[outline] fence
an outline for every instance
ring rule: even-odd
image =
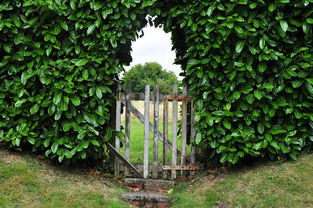
[[[160,95],[158,85],[154,86],[154,93],[150,93],[150,85],[145,85],[145,93],[131,93],[131,87],[129,83],[126,89],[126,93],[122,95],[120,85],[118,92],[116,106],[116,130],[121,132],[121,118],[122,104],[125,104],[125,156],[121,155],[120,150],[121,142],[120,138],[116,137],[115,142],[115,148],[111,146],[116,156],[115,163],[115,174],[118,176],[123,168],[126,176],[132,172],[141,177],[146,178],[150,177],[155,178],[166,178],[176,179],[177,175],[177,171],[179,171],[183,174],[188,171],[192,174],[199,168],[196,164],[195,155],[196,151],[196,147],[193,145],[195,140],[196,131],[195,131],[194,112],[193,104],[189,96],[187,96],[187,89],[185,86],[183,89],[182,95],[178,95],[178,87],[175,83],[173,87],[173,95]],[[141,121],[144,125],[143,131],[144,131],[143,145],[144,153],[143,157],[142,172],[130,162],[130,145],[131,117],[131,113]],[[181,151],[178,150],[177,142],[178,138],[178,102],[182,102],[181,114]],[[170,142],[168,137],[169,123],[169,114],[168,110],[169,102],[173,102],[172,113],[172,137]],[[153,132],[153,161],[152,165],[149,165],[149,141],[149,131]],[[144,115],[130,103],[134,100],[139,100],[144,101]],[[159,130],[159,105],[163,103],[163,134]],[[187,160],[187,130],[189,130],[191,150],[190,151],[189,160]],[[153,116],[153,125],[150,121],[150,102],[154,101]],[[163,150],[162,155],[159,155],[159,141],[163,142]],[[171,151],[171,161],[168,160],[168,155]],[[159,157],[162,157],[162,164],[159,163]],[[191,109],[187,109],[189,105]],[[189,126],[188,123],[188,119],[189,117]],[[190,115],[188,116],[188,111]]]

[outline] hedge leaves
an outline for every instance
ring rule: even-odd
[[[146,24],[145,15],[140,9],[142,5],[139,1],[105,1],[55,0],[51,1],[33,0],[16,1],[12,0],[3,0],[0,4],[0,140],[15,146],[27,143],[32,145],[34,150],[43,150],[48,157],[55,158],[61,162],[65,159],[75,159],[98,158],[108,153],[104,142],[114,138],[114,131],[110,128],[111,109],[114,104],[114,84],[117,80],[117,74],[122,71],[121,65],[130,62],[130,52],[131,41],[136,40],[136,33]]]
[[[132,42],[148,21],[156,26],[163,25],[166,32],[172,32],[172,42],[177,55],[176,63],[181,65],[196,106],[197,133],[196,142],[212,156],[218,156],[221,162],[235,163],[247,156],[289,157],[295,159],[299,152],[310,146],[312,140],[313,116],[312,108],[313,94],[312,72],[313,56],[313,0],[247,1],[249,0],[231,1],[168,0],[164,1],[148,0],[144,1],[134,0],[111,1],[89,0],[54,0],[50,1],[34,0],[5,0],[0,3],[0,140],[18,146],[23,143],[29,143],[33,145],[34,150],[44,150],[49,157],[56,157],[59,161],[72,158],[85,159],[91,157],[98,157],[107,153],[104,143],[114,137],[114,132],[110,127],[111,108],[114,100],[114,82],[123,65],[131,62],[130,51]],[[158,17],[154,20],[145,20],[147,14]]]
[[[184,1],[175,5],[171,5],[170,12],[171,17],[166,20],[166,31],[173,31],[173,42],[178,54],[177,62],[185,66],[186,79],[197,104],[199,100],[202,105],[196,105],[196,116],[198,131],[202,136],[197,138],[197,143],[207,151],[207,156],[212,155],[218,156],[222,163],[226,162],[235,163],[241,158],[248,156],[269,156],[273,158],[289,157],[295,159],[299,152],[312,145],[313,135],[312,129],[313,125],[313,87],[312,83],[313,59],[313,28],[312,24],[313,12],[313,0],[251,1],[246,0],[236,1],[216,1]]]

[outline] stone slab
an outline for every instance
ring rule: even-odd
[[[125,178],[125,184],[129,185],[134,184],[140,184],[146,186],[163,187],[175,186],[175,182],[170,180],[151,179],[131,178]]]
[[[146,192],[142,191],[144,192],[131,192],[122,194],[122,199],[129,202],[134,201],[151,202],[158,203],[160,202],[169,203],[170,201],[168,197],[168,196],[162,194],[150,192]]]

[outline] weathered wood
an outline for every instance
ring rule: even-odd
[[[146,178],[148,177],[149,169],[149,131],[149,126],[150,120],[149,122],[150,108],[150,85],[146,85],[145,88],[145,98],[144,117],[144,167],[143,174],[144,178]]]
[[[167,146],[169,142],[168,141],[168,103],[169,103],[166,99],[163,104],[163,163],[161,164],[166,165],[168,165],[168,161]],[[166,179],[167,179],[168,175],[167,171],[163,171],[163,178]]]
[[[181,161],[181,165],[186,165],[186,152],[187,134],[187,101],[185,100],[183,100],[182,105],[182,140]],[[187,89],[185,86],[183,89],[183,96],[186,96],[187,94]]]
[[[116,109],[116,124],[115,129],[116,131],[120,131],[121,129],[121,99],[120,101],[121,86],[119,82],[117,89],[118,87],[117,92]],[[116,157],[115,162],[115,167],[114,171],[115,175],[119,175],[120,173],[120,164],[118,159]],[[120,140],[116,135],[115,142],[115,148],[118,153],[120,152]]]
[[[145,93],[131,93],[130,96],[130,100],[133,101],[144,101],[145,99]],[[154,101],[154,94],[150,93],[150,101]],[[165,95],[159,95],[159,101],[163,101],[163,96]],[[123,101],[124,99],[125,101],[125,94],[123,94],[121,96]]]
[[[191,99],[191,97],[187,96],[181,96],[165,95],[159,94],[159,101],[162,102],[165,100],[172,101],[174,100],[181,101],[185,100],[190,101]],[[144,101],[145,99],[145,94],[143,93],[130,93],[129,99],[132,101]],[[121,95],[121,99],[123,102],[126,98],[126,94],[122,93]],[[154,95],[152,94],[150,94],[150,101],[154,101]]]
[[[167,95],[163,97],[163,100],[174,101],[174,100],[179,101],[190,101],[191,99],[191,98],[185,95],[181,96],[180,96]]]
[[[131,104],[131,111],[133,115],[137,118],[138,118],[139,121],[144,124],[144,115],[139,111]],[[158,135],[159,141],[163,142],[163,135],[159,130]],[[168,143],[166,145],[167,150],[171,150],[172,146],[172,144],[169,140]],[[149,128],[150,132],[154,133],[153,132],[153,125],[150,121],[149,124]],[[177,153],[180,157],[181,154],[182,153],[178,150],[177,149]]]
[[[124,163],[129,169],[133,170],[135,174],[141,178],[143,178],[143,175],[125,158],[120,154],[118,150],[113,147],[110,143],[106,143],[106,144],[109,148],[112,153],[113,151],[113,153],[117,159],[118,159]]]
[[[162,166],[162,169],[165,170],[176,170],[187,171],[191,171],[198,170],[201,168],[198,166],[194,166],[180,165],[172,166],[166,165],[168,166]]]
[[[191,154],[190,163],[191,165],[195,165],[195,159],[196,147],[194,145],[196,135],[195,124],[195,117],[194,104],[192,101],[191,106],[191,133],[190,138],[191,136],[190,140],[191,146]],[[192,170],[191,175],[194,175],[194,173]]]
[[[175,100],[173,102],[173,110],[172,117],[173,115],[172,122],[172,159],[172,166],[176,166],[177,164],[177,129],[178,111],[178,102],[179,101]],[[174,97],[177,96],[178,92],[178,87],[176,83],[173,87],[173,95]],[[176,179],[176,170],[172,170],[171,175],[171,179]]]
[[[127,83],[126,91],[125,104],[126,111],[125,116],[125,159],[128,161],[130,161],[130,135],[131,111],[131,103],[130,99],[131,89],[131,84],[129,83]],[[125,176],[129,175],[128,174],[128,170],[126,167],[125,172]]]
[[[154,134],[153,152],[153,178],[157,178],[158,176],[158,168],[157,170],[158,164],[158,140],[159,134],[158,136],[159,129],[158,131],[159,123],[159,86],[157,85],[155,85],[154,90],[154,129],[153,136]]]

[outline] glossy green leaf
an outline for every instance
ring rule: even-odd
[[[37,104],[33,105],[34,106],[30,109],[30,113],[33,115],[37,113],[39,109],[39,105]]]
[[[236,53],[239,53],[237,54],[241,53],[244,47],[245,43],[245,41],[238,41],[236,44]]]
[[[100,88],[96,88],[96,95],[100,100],[102,97],[102,90]]]
[[[231,127],[231,122],[227,120],[224,120],[223,122],[223,126],[227,129],[231,129],[232,125]]]
[[[280,25],[283,31],[286,32],[288,29],[288,24],[285,20],[281,20],[280,23]]]
[[[313,24],[313,18],[307,18],[306,21],[308,24]]]
[[[74,96],[70,98],[70,99],[73,104],[73,105],[78,106],[81,104],[81,101],[79,97],[78,96]]]
[[[264,96],[262,96],[262,92],[259,90],[254,90],[254,94],[255,98],[257,98],[258,100],[262,100],[260,99]]]
[[[264,132],[264,128],[265,130],[263,123],[259,122],[257,125],[258,132],[261,134],[265,133]]]
[[[62,96],[62,92],[58,92],[54,95],[53,99],[53,103],[56,105],[57,105],[61,102]]]

